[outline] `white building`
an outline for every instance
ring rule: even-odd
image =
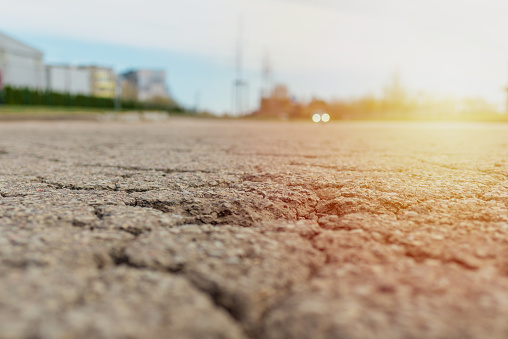
[[[46,65],[46,88],[51,91],[68,93],[73,94],[91,95],[91,73],[89,70],[67,65]]]
[[[21,87],[26,87],[34,89],[44,89],[45,85],[45,79],[43,59],[43,53],[38,50],[12,38],[0,33],[0,77],[1,81],[4,86]]]

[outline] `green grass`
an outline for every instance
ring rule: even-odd
[[[0,114],[37,114],[66,113],[70,114],[79,113],[102,113],[110,110],[95,108],[64,107],[60,106],[36,106],[14,105],[0,105]]]

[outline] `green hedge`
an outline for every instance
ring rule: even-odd
[[[35,90],[27,88],[18,88],[6,86],[0,94],[0,101],[7,105],[22,105],[45,106],[60,106],[73,107],[88,108],[111,109],[115,108],[115,98],[104,98],[79,94],[74,96],[74,94],[40,90]],[[177,112],[183,112],[183,109],[177,105],[164,105],[145,102],[133,101],[132,100],[126,101],[122,100],[121,105],[122,110],[161,110]]]

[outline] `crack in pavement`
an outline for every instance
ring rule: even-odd
[[[235,307],[230,307],[221,302],[221,290],[214,284],[215,288],[210,289],[204,288],[198,284],[193,279],[189,279],[185,274],[185,265],[183,264],[177,265],[163,269],[159,269],[148,266],[140,265],[132,261],[126,253],[126,247],[125,245],[120,248],[116,248],[114,251],[110,252],[111,257],[116,266],[126,266],[138,270],[142,270],[160,272],[173,275],[176,275],[184,279],[198,291],[209,298],[215,306],[225,311],[231,318],[231,320],[239,324],[242,331],[243,336],[249,338],[253,337],[241,327],[239,316],[235,311]],[[134,238],[131,242],[135,241]]]
[[[318,133],[309,125],[291,125],[291,132],[282,130],[268,137],[265,131],[238,122],[240,132],[223,126],[217,132],[198,121],[184,132],[170,125],[148,127],[111,125],[69,125],[68,129],[37,128],[41,144],[23,145],[25,125],[0,131],[19,144],[0,163],[7,179],[2,182],[0,213],[0,264],[0,299],[7,307],[0,306],[0,323],[0,337],[9,322],[31,333],[14,337],[52,337],[27,319],[29,309],[38,310],[36,322],[53,324],[51,333],[66,333],[66,326],[84,326],[69,334],[98,333],[106,337],[142,337],[130,323],[162,335],[165,324],[190,323],[175,320],[186,304],[191,315],[208,314],[218,319],[227,314],[224,329],[209,337],[232,336],[259,338],[491,337],[503,338],[508,326],[495,320],[508,317],[508,291],[503,285],[508,276],[508,262],[504,257],[508,236],[508,202],[504,177],[503,149],[496,146],[494,174],[485,175],[472,161],[482,162],[487,151],[468,154],[468,158],[456,158],[469,165],[463,170],[436,165],[431,151],[427,160],[414,157],[430,147],[423,142],[413,147],[407,140],[419,135],[382,126],[375,133],[358,125],[330,125],[330,134]],[[212,332],[195,326],[178,333],[185,337],[202,337]],[[189,299],[177,299],[170,286],[181,286]],[[198,152],[172,154],[164,148],[174,146]],[[242,157],[222,151],[241,146]],[[98,329],[95,314],[102,315],[105,328]],[[446,154],[455,154],[448,143],[441,142]],[[108,166],[112,161],[143,166]],[[110,326],[114,313],[123,326]],[[330,145],[325,153],[310,154],[325,145]],[[200,308],[199,296],[205,297],[210,303]],[[28,153],[40,154],[41,160],[28,159]],[[12,176],[18,169],[23,163],[23,176]],[[505,139],[504,132],[496,137],[494,145]],[[286,145],[282,155],[274,145]],[[125,183],[110,180],[117,174]],[[15,163],[16,152],[25,155]],[[52,323],[53,316],[64,320]]]
[[[115,165],[93,164],[82,164],[79,166],[88,167],[94,167],[111,168],[125,170],[133,171],[152,172],[175,173],[216,173],[216,171],[212,171],[199,169],[190,169],[168,168],[157,168],[159,167],[148,168],[136,166],[123,166]]]

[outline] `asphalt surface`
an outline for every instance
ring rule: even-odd
[[[0,122],[0,338],[442,338],[508,338],[508,124],[409,123],[332,123],[324,125],[307,123],[169,119],[159,123],[83,122]]]

